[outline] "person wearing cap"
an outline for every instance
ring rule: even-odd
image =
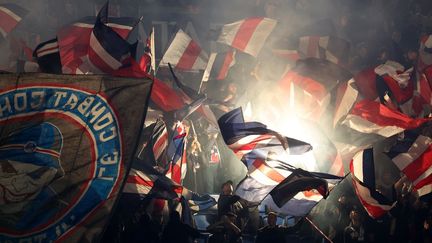
[[[65,174],[60,162],[61,151],[63,144],[63,138],[59,129],[51,123],[45,122],[38,124],[29,126],[20,130],[14,131],[7,135],[0,147],[0,225],[11,225],[16,229],[34,228],[35,224],[46,222],[56,213],[55,207],[62,207],[56,199],[57,192],[49,185]],[[44,210],[48,208],[51,210]]]

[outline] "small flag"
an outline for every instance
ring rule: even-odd
[[[133,54],[132,53],[132,46],[111,28],[103,23],[101,17],[103,15],[98,15],[97,19],[92,32],[90,36],[90,42],[88,50],[88,58],[91,63],[97,70],[95,73],[111,73],[115,70],[119,69],[126,65],[130,65]],[[103,13],[102,9],[100,13]]]
[[[229,70],[235,63],[235,51],[227,51],[229,52],[221,53],[211,53],[206,69],[205,69],[202,81],[206,82],[209,80],[223,80],[227,77]]]
[[[257,57],[262,48],[266,42],[267,39],[272,32],[275,27],[276,27],[277,21],[273,19],[267,18],[257,17],[244,19],[233,23],[224,25],[218,38],[217,42],[225,44],[233,47],[241,51],[249,54],[255,57]]]
[[[34,58],[36,59],[39,65],[41,72],[49,73],[58,74],[62,73],[62,67],[61,63],[58,43],[57,38],[50,40],[39,44],[35,49],[33,53]]]
[[[28,11],[21,7],[15,4],[10,3],[6,3],[4,4],[0,4],[0,32],[2,39],[5,39],[10,32],[14,29],[28,12]]]
[[[198,43],[189,36],[183,30],[179,29],[170,45],[164,55],[159,65],[162,66],[168,66],[168,64],[173,65],[176,69],[187,70],[205,70],[208,59],[207,55],[201,48]]]

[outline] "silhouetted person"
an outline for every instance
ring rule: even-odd
[[[232,213],[233,212],[229,212],[222,216],[220,220],[208,226],[207,229],[212,235],[209,240],[209,243],[238,243],[242,242],[241,237],[241,231],[235,223],[237,218],[236,214]]]
[[[179,213],[176,211],[174,211],[170,213],[170,218],[168,223],[163,230],[161,242],[164,243],[188,243],[193,242],[191,238],[196,238],[200,236],[200,235],[199,231],[186,224],[182,222],[181,222]]]
[[[236,195],[233,195],[233,185],[232,181],[226,181],[222,186],[222,192],[219,197],[218,200],[218,218],[221,218],[222,215],[226,215],[229,212],[235,213],[237,211],[236,206],[238,209],[242,205],[238,202],[240,198]]]
[[[362,217],[358,211],[352,210],[350,213],[350,219],[351,221],[349,225],[345,228],[344,233],[344,243],[346,243],[367,242],[366,235],[367,237],[363,223]]]
[[[264,243],[268,242],[275,243],[281,243],[285,242],[284,235],[284,228],[276,224],[277,220],[277,216],[275,213],[271,212],[269,213],[268,214],[267,219],[268,225],[261,228],[258,232],[257,237],[255,242],[258,243]]]

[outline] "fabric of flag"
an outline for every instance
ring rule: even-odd
[[[180,185],[174,182],[170,179],[165,176],[148,165],[149,163],[148,159],[146,160],[136,160],[132,163],[132,167],[127,178],[123,189],[123,193],[129,194],[127,199],[130,200],[132,195],[139,197],[144,197],[149,196],[153,198],[170,200],[179,198],[182,195],[184,188]]]
[[[4,108],[0,115],[0,124],[2,132],[0,139],[0,154],[2,166],[7,166],[8,172],[2,174],[0,181],[0,241],[38,240],[44,242],[70,242],[93,241],[99,237],[112,209],[126,176],[125,174],[133,158],[146,112],[152,84],[151,79],[134,79],[100,76],[79,77],[75,76],[43,74],[0,75],[1,87],[9,87],[0,92],[0,104]]]
[[[326,60],[322,60],[314,58],[309,59],[298,61],[296,66],[285,74],[283,78],[279,82],[279,86],[287,100],[291,102],[290,105],[298,110],[302,118],[313,120],[319,120],[326,112],[330,105],[336,106],[337,117],[340,118],[345,113],[341,112],[348,109],[353,105],[356,98],[356,92],[352,88],[352,84],[346,87],[351,89],[345,89],[347,95],[340,94],[341,98],[338,104],[331,103],[336,100],[333,96],[340,85],[344,85],[353,77],[349,72],[337,65]],[[345,100],[341,100],[345,95]]]
[[[317,58],[325,59],[336,64],[347,64],[349,56],[350,50],[350,46],[349,42],[341,38],[336,37],[332,36],[304,36],[300,37],[298,50],[301,56],[308,58],[310,57]]]
[[[207,194],[202,195],[195,192],[191,191],[186,188],[184,188],[182,196],[184,197],[184,199],[188,200],[188,203],[191,210],[195,212],[202,211],[206,210],[216,205],[218,203],[217,202],[214,198]]]
[[[117,70],[123,66],[130,65],[131,61],[133,58],[132,50],[133,50],[132,46],[118,34],[110,27],[106,25],[102,22],[102,18],[103,8],[100,15],[96,18],[96,22],[94,26],[93,30],[90,36],[90,41],[88,51],[88,56],[89,60],[94,67],[98,70],[103,73],[111,73],[115,70]]]
[[[160,66],[168,66],[168,64],[173,65],[176,69],[185,70],[204,70],[208,61],[208,55],[201,48],[198,43],[189,36],[183,30],[179,29],[171,43],[165,53],[159,65]]]
[[[419,131],[413,130],[408,130],[403,133],[403,137],[399,139],[391,148],[387,155],[391,158],[394,163],[407,177],[413,184],[414,189],[419,190],[421,195],[420,196],[431,192],[430,188],[432,184],[432,139],[428,136],[422,135]]]
[[[353,158],[350,165],[350,171],[352,175],[353,186],[358,197],[361,203],[369,215],[373,218],[378,218],[382,216],[393,207],[396,203],[395,198],[389,199],[377,191],[376,185],[375,170],[374,152],[372,148],[371,148],[358,152]]]
[[[11,3],[3,3],[5,4],[0,4],[0,33],[2,38],[0,38],[1,39],[5,39],[10,32],[19,24],[28,12],[27,10],[15,4]]]
[[[39,44],[35,49],[33,53],[33,57],[36,59],[39,66],[41,72],[57,74],[61,74],[62,72],[62,66],[60,56],[58,43],[57,38],[50,40]]]
[[[70,73],[74,74],[82,72],[81,69],[88,69],[86,61],[90,41],[90,37],[93,30],[96,19],[93,15],[93,17],[86,17],[76,22],[66,26],[60,29],[57,34],[62,65],[63,65],[64,73]],[[132,30],[137,20],[136,18],[123,17],[121,18],[109,18],[109,23],[104,23],[108,26],[124,39],[126,39],[129,34]]]
[[[166,164],[166,160],[165,156],[168,143],[168,132],[165,124],[162,119],[157,119],[155,123],[153,123],[144,129],[140,141],[140,145],[138,149],[137,157],[141,160],[149,160],[153,162],[153,166],[159,165]]]
[[[367,100],[362,100],[354,105],[354,106],[346,117],[342,120],[340,124],[364,134],[375,134],[384,137],[390,137],[404,131],[404,130],[417,128],[429,119],[414,119],[406,115],[392,109],[378,102]]]
[[[225,44],[233,47],[241,51],[249,54],[255,57],[257,57],[262,48],[266,42],[267,39],[277,25],[277,21],[273,19],[260,17],[254,17],[245,19],[232,23],[224,25],[218,38],[217,42]]]
[[[245,122],[243,116],[241,108],[237,108],[223,115],[218,121],[222,136],[225,142],[228,146],[247,167],[248,173],[246,177],[238,186],[236,190],[236,194],[245,199],[252,202],[260,202],[277,185],[290,175],[293,169],[290,163],[290,156],[301,155],[311,150],[312,146],[309,144],[295,139],[284,137],[277,133],[268,129],[264,124],[256,122]]]
[[[202,81],[205,82],[209,80],[223,80],[227,77],[229,70],[235,63],[235,51],[227,51],[229,52],[221,53],[211,53],[206,69],[205,69]]]
[[[175,182],[181,184],[182,179],[185,177],[185,173],[187,168],[185,152],[186,144],[186,138],[187,134],[183,124],[181,122],[177,122],[171,138],[168,145],[167,152],[167,156],[169,160],[168,167],[166,174],[167,177],[171,179]]]
[[[329,190],[329,183],[335,185],[340,182],[342,178],[326,174],[318,173],[311,173],[297,168],[293,173],[271,191],[269,195],[263,200],[261,204],[267,207],[272,211],[280,213],[284,215],[299,216],[306,216],[314,206],[322,199],[327,197]]]

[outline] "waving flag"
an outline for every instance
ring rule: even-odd
[[[298,51],[305,57],[310,57],[324,59],[336,64],[347,64],[349,56],[350,50],[350,46],[349,42],[343,39],[337,37],[331,36],[304,36],[300,37]]]
[[[39,44],[35,49],[33,53],[34,58],[37,60],[41,72],[57,74],[61,74],[62,72],[62,66],[60,56],[58,43],[57,38],[50,40]]]
[[[186,158],[186,151],[185,153],[186,145],[186,138],[187,134],[184,126],[181,122],[177,122],[177,123],[172,136],[172,140],[169,142],[167,150],[167,156],[169,160],[168,167],[168,171],[166,172],[166,176],[171,179],[175,182],[181,184],[182,179],[185,177],[187,169]]]
[[[5,39],[8,34],[17,26],[22,19],[28,12],[28,11],[21,7],[15,4],[10,3],[6,3],[4,4],[0,4],[0,33],[2,37],[2,39]]]
[[[413,130],[406,130],[404,134],[403,138],[399,139],[391,148],[387,155],[391,158],[394,163],[407,177],[413,184],[415,190],[419,190],[422,195],[432,192],[431,190],[432,180],[432,139],[428,136],[423,135]]]
[[[282,182],[273,189],[267,197],[263,200],[261,204],[269,208],[273,211],[286,215],[295,216],[306,216],[314,206],[322,199],[327,197],[329,192],[328,184],[330,183],[334,185],[340,182],[342,178],[326,174],[308,172],[297,168],[295,171]]]
[[[176,69],[187,70],[205,70],[208,59],[207,55],[201,48],[197,42],[193,40],[190,36],[186,34],[183,30],[179,29],[167,50],[164,55],[159,65],[160,66],[168,66],[168,64],[173,65]]]
[[[384,215],[388,211],[396,204],[395,195],[390,199],[389,199],[379,192],[377,190],[375,172],[374,152],[372,148],[371,148],[358,152],[353,158],[351,162],[350,169],[352,175],[353,185],[356,193],[361,203],[369,215],[373,218],[378,218]]]
[[[96,19],[95,17],[86,17],[78,21],[62,28],[57,32],[61,61],[64,68],[64,72],[69,73],[79,73],[80,69],[88,69],[88,67],[80,67],[87,65],[85,62],[86,60],[90,41],[90,37],[93,30]],[[124,17],[120,18],[109,18],[109,22],[104,23],[122,37],[124,40],[129,34],[138,20],[135,18]]]
[[[2,132],[0,139],[0,154],[2,166],[9,168],[7,173],[3,173],[0,179],[0,241],[13,241],[31,240],[68,242],[93,241],[98,237],[108,219],[125,177],[126,168],[130,167],[144,119],[152,82],[148,79],[133,79],[95,76],[83,77],[42,74],[0,75],[1,82],[7,87],[0,94],[0,104],[6,108],[0,115],[0,124]],[[130,114],[134,114],[135,119],[129,120]]]
[[[327,109],[331,106],[335,106],[336,118],[343,116],[347,109],[352,107],[357,97],[357,93],[354,88],[351,81],[350,85],[346,85],[352,78],[351,73],[337,65],[326,60],[322,60],[314,58],[298,61],[296,66],[285,74],[283,78],[279,81],[279,86],[285,95],[286,99],[291,101],[291,105],[301,112],[300,117],[312,120],[319,120],[322,115],[326,113]],[[340,99],[336,99],[336,94],[340,95]],[[342,85],[346,89],[341,89]],[[340,94],[337,93],[340,88]]]
[[[249,18],[245,19],[232,23],[224,25],[218,38],[217,41],[218,42],[231,46],[241,51],[249,54],[255,57],[257,57],[264,44],[271,33],[276,26],[277,21],[269,18],[256,17],[254,18]]]
[[[206,69],[205,69],[202,81],[205,82],[212,79],[217,80],[223,80],[227,77],[229,69],[235,64],[235,51],[227,51],[229,52],[221,53],[211,53]]]
[[[368,134],[375,134],[384,137],[390,137],[403,131],[409,129],[413,129],[418,127],[429,120],[426,119],[415,119],[411,118],[406,115],[391,109],[375,101],[363,100],[354,105],[354,106],[347,116],[341,122],[341,124],[346,126],[361,133]]]
[[[90,36],[90,41],[88,51],[88,58],[90,62],[99,72],[106,73],[111,73],[115,70],[117,70],[123,66],[130,64],[134,54],[132,54],[133,46],[131,45],[119,35],[111,28],[102,22],[104,11],[107,11],[108,3],[100,12],[96,19],[96,23]]]
[[[218,121],[221,132],[225,142],[243,162],[246,166],[248,170],[248,175],[239,185],[236,190],[236,194],[245,199],[252,202],[260,202],[277,185],[292,173],[293,167],[289,164],[291,155],[301,155],[313,149],[310,144],[290,138],[284,137],[271,130],[267,129],[265,125],[257,122],[244,122],[241,108],[237,108],[221,117]]]

